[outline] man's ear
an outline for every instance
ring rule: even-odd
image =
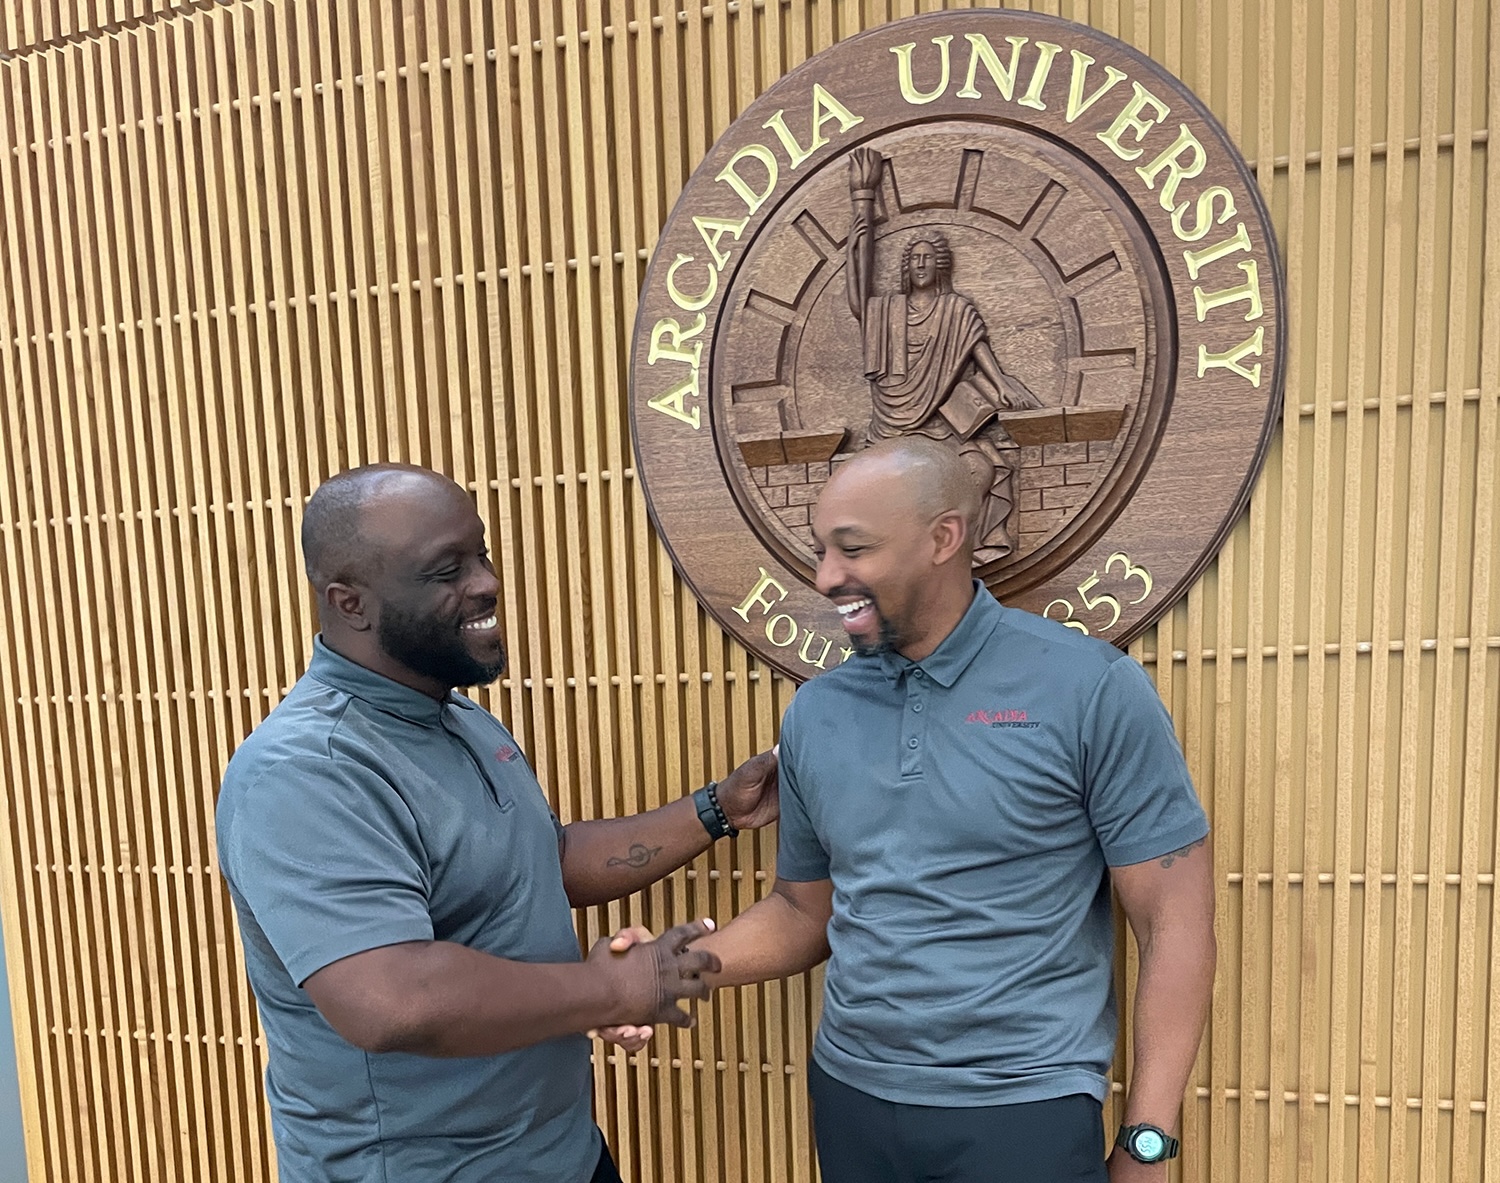
[[[932,538],[934,545],[933,561],[935,565],[943,565],[952,559],[963,549],[969,538],[969,524],[965,516],[959,510],[952,510],[941,514],[932,524]]]
[[[327,584],[323,594],[324,606],[346,627],[355,632],[368,631],[375,624],[369,612],[364,590],[356,586],[337,582]]]

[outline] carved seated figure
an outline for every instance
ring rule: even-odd
[[[995,417],[1000,408],[1036,408],[1042,404],[1023,384],[1003,370],[989,342],[987,325],[972,301],[951,288],[952,255],[945,235],[925,229],[909,240],[903,252],[900,293],[870,294],[873,257],[874,196],[884,160],[873,150],[857,149],[851,156],[851,196],[855,214],[848,241],[848,282],[850,306],[863,331],[864,372],[871,385],[873,408],[867,440],[871,443],[909,433],[954,443],[986,494],[976,530],[975,562],[980,565],[1014,552],[1014,485],[1016,444]]]

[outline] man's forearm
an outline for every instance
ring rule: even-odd
[[[625,1010],[596,966],[588,962],[548,964],[513,962],[454,943],[438,941],[372,951],[383,961],[370,975],[373,991],[379,982],[380,1000],[345,999],[343,1006],[313,995],[336,1031],[366,1051],[408,1053],[434,1057],[489,1056],[621,1021]]]
[[[704,979],[713,987],[742,985],[787,977],[805,971],[826,959],[829,954],[826,932],[827,922],[807,915],[782,895],[773,892],[717,932],[699,941],[696,946],[719,957],[723,967],[721,973],[704,975]]]
[[[681,867],[709,847],[710,839],[690,796],[651,811],[624,818],[578,822],[565,827],[562,850],[562,867],[565,889],[575,908],[599,904],[628,896]]]
[[[1216,951],[1211,924],[1167,925],[1140,941],[1140,966],[1134,1010],[1133,1071],[1124,1114],[1124,1124],[1148,1122],[1175,1134],[1183,1095],[1198,1051],[1211,1002]]]

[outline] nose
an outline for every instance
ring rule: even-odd
[[[476,564],[476,569],[469,582],[468,596],[475,599],[498,599],[498,592],[500,588],[500,582],[492,566],[487,562]]]
[[[815,585],[820,594],[827,596],[840,586],[843,579],[843,570],[835,550],[827,550],[819,561],[816,573]]]

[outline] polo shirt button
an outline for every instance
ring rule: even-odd
[[[919,679],[923,678],[925,676],[924,671],[920,668],[916,668],[913,672],[913,676]]]
[[[923,709],[923,704],[919,702],[914,704],[912,708],[914,712],[921,712]]]
[[[909,748],[916,749],[919,745],[919,741],[916,737],[909,739],[908,744]]]

